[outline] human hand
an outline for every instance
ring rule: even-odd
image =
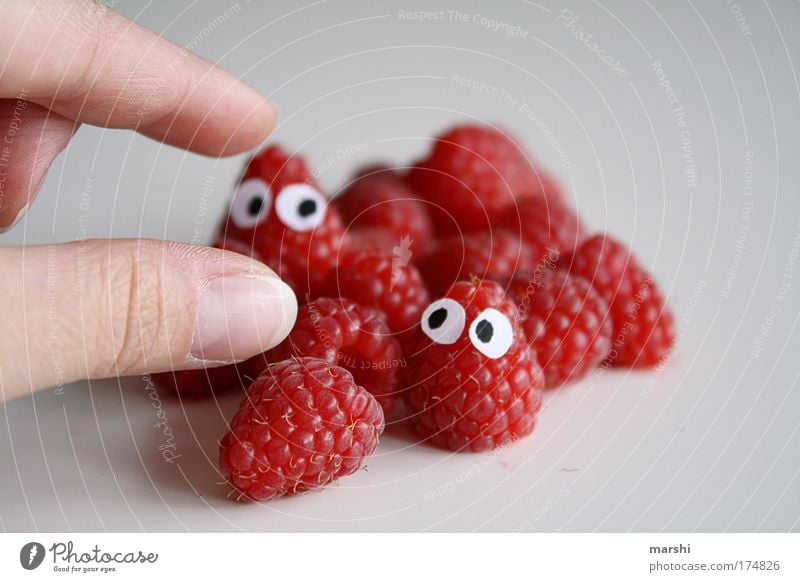
[[[0,247],[0,301],[4,311],[0,347],[0,401],[83,378],[99,378],[189,368],[238,361],[272,347],[284,338],[294,321],[297,307],[293,292],[266,266],[243,256],[214,249],[161,241],[133,240],[91,240],[50,246]],[[131,22],[109,8],[89,0],[50,0],[46,3],[20,0],[4,5],[0,29],[0,140],[0,231],[8,229],[22,217],[35,196],[53,159],[64,149],[80,123],[116,128],[128,128],[173,145],[212,156],[233,155],[257,146],[270,133],[276,112],[268,101],[228,73]]]

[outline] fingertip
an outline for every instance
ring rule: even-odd
[[[161,141],[204,155],[216,157],[236,155],[256,148],[265,141],[274,128],[277,114],[275,106],[263,96],[237,79],[233,79],[234,87],[221,94],[213,96],[215,89],[200,90],[204,97],[191,96],[203,103],[204,112],[187,113],[193,109],[188,107],[180,111],[174,121],[166,130],[161,125],[139,128],[143,133]],[[228,73],[218,70],[228,78]]]
[[[32,103],[17,100],[1,99],[0,104],[0,127],[6,128],[0,163],[0,224],[0,234],[9,230],[19,223],[36,196],[53,161],[66,146],[76,129],[75,122],[64,118]]]
[[[251,88],[246,86],[246,95],[239,98],[239,109],[243,112],[233,118],[234,124],[233,132],[229,139],[221,147],[219,155],[233,155],[253,149],[261,145],[273,131],[276,122],[277,112],[274,104]]]

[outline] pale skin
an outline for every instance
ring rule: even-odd
[[[0,402],[34,391],[79,380],[197,367],[242,360],[275,345],[289,332],[298,308],[292,293],[266,266],[243,256],[219,250],[162,241],[129,239],[125,240],[93,240],[54,246],[0,247],[0,304],[3,308],[0,342]],[[90,0],[7,0],[0,5],[0,151],[7,147],[0,161],[0,230],[7,230],[23,219],[55,157],[65,148],[81,123],[133,130],[165,143],[209,156],[233,155],[257,147],[274,127],[275,109],[263,96],[227,72],[144,29],[110,9]]]

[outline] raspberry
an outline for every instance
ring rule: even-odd
[[[631,289],[630,280],[625,276],[633,261],[629,249],[623,244],[606,235],[594,235],[577,247],[573,253],[566,255],[559,261],[559,265],[568,268],[571,273],[581,276],[590,281],[592,285],[607,302],[611,303],[615,295],[619,293],[630,295]]]
[[[352,229],[348,231],[348,248],[353,249],[365,250],[390,255],[395,254],[395,250],[404,247],[411,251],[411,246],[417,247],[411,239],[402,239],[399,241],[394,235],[387,231],[376,227],[366,227],[362,228]],[[409,260],[414,263],[420,253],[412,251]]]
[[[405,365],[399,343],[391,334],[381,312],[347,299],[319,298],[299,309],[296,324],[286,340],[266,354],[270,361],[278,361],[294,357],[314,357],[348,369],[353,375],[357,384],[364,387],[376,398],[387,416],[391,413],[398,394],[402,387],[401,367]]]
[[[420,315],[429,302],[429,295],[419,271],[410,262],[410,257],[399,248],[394,257],[384,253],[366,250],[351,250],[343,254],[337,269],[331,272],[327,287],[328,292],[336,296],[347,297],[361,304],[379,309],[385,314],[390,329],[397,334],[402,334],[412,329],[418,324]]]
[[[661,292],[648,272],[641,267],[625,245],[607,235],[595,235],[580,245],[571,256],[564,258],[563,263],[572,273],[586,278],[609,305],[613,329],[613,343],[608,359],[609,364],[632,367],[651,367],[657,365],[669,352],[675,340],[673,316]]]
[[[611,317],[614,324],[614,341],[607,361],[612,365],[645,368],[656,366],[668,356],[675,340],[674,318],[661,292],[649,274],[636,268],[630,274],[633,296],[617,295],[611,306]]]
[[[536,189],[541,183],[537,172],[520,146],[507,134],[487,126],[473,125],[460,125],[436,138],[434,149],[427,158],[417,163],[409,174],[409,183],[433,206],[429,211],[433,218],[435,228],[441,233],[487,231],[501,213],[516,200],[517,196]]]
[[[431,293],[442,294],[456,281],[469,279],[474,277],[493,280],[505,279],[518,271],[533,270],[537,264],[527,245],[522,244],[517,236],[507,231],[498,230],[491,233],[474,233],[466,235],[453,235],[437,240],[421,264],[420,269]]]
[[[394,247],[405,241],[406,247],[415,249],[415,255],[420,255],[433,238],[433,228],[425,203],[419,200],[416,194],[397,173],[389,169],[377,168],[368,170],[355,179],[346,190],[334,198],[334,203],[338,209],[343,220],[354,234],[364,229],[386,233],[383,237],[372,236],[372,242],[380,241],[379,248],[389,253],[393,252]]]
[[[479,451],[492,449],[532,433],[541,403],[544,379],[533,352],[520,330],[512,326],[514,306],[504,295],[503,289],[497,282],[457,282],[443,299],[433,302],[423,314],[422,331],[417,341],[417,350],[410,362],[408,378],[410,385],[406,393],[406,401],[411,419],[418,433],[434,445],[456,451],[466,450]]]
[[[344,236],[344,228],[336,210],[317,187],[310,171],[301,157],[288,155],[280,146],[272,146],[251,160],[231,202],[227,219],[221,228],[216,246],[239,252],[246,251],[272,268],[300,295],[311,292],[320,284],[335,265],[337,255]]]
[[[553,387],[584,377],[608,355],[611,345],[612,326],[608,313],[608,305],[585,279],[559,270],[545,269],[525,274],[518,274],[507,283],[507,292],[518,308],[520,323],[536,353],[538,361],[543,370],[547,387]]]
[[[572,251],[580,243],[583,233],[577,211],[571,208],[566,201],[556,198],[551,200],[542,196],[526,196],[520,200],[518,204],[508,208],[499,219],[499,226],[521,237],[523,242],[535,260],[539,261],[546,256],[565,254]]]
[[[379,405],[369,393],[355,383],[351,374],[344,369],[315,358],[301,358],[274,364],[254,381],[230,424],[229,432],[221,439],[219,460],[222,475],[241,497],[261,501],[325,486],[334,480],[355,472],[373,452],[384,427],[384,419]]]
[[[278,145],[274,145],[264,150],[261,154],[253,157],[245,170],[244,179],[256,177],[265,180],[275,192],[290,184],[297,183],[308,183],[314,185],[315,180],[305,161],[302,157],[289,155],[284,148]]]

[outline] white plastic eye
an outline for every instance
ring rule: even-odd
[[[262,179],[253,178],[244,181],[237,187],[232,200],[229,213],[234,223],[241,228],[251,228],[263,221],[269,212],[271,201],[271,195],[269,187]]]
[[[465,327],[466,321],[466,314],[464,308],[454,300],[446,298],[431,303],[422,314],[421,323],[423,332],[436,343],[448,345],[456,342],[460,337]]]
[[[311,185],[298,183],[289,185],[283,188],[276,197],[275,208],[277,215],[286,227],[297,232],[308,232],[321,224],[325,217],[327,201],[323,195]]]
[[[514,334],[512,325],[508,318],[496,309],[489,308],[481,312],[477,318],[470,324],[469,337],[474,347],[488,358],[495,359],[503,357],[509,350],[513,342]]]

